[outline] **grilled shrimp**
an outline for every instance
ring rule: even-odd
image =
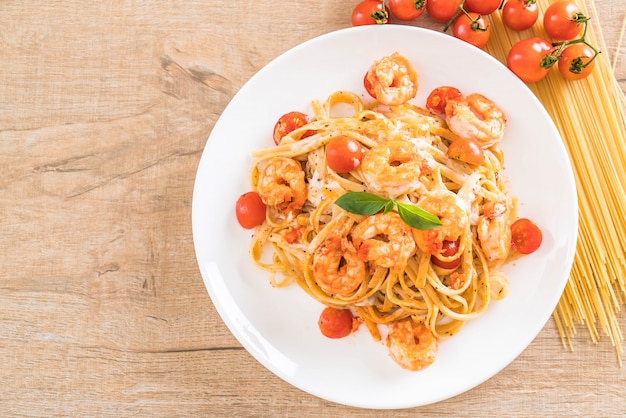
[[[378,60],[373,63],[366,74],[364,82],[369,93],[384,105],[393,106],[402,104],[414,98],[417,92],[418,86],[418,76],[416,72],[409,61],[398,53],[396,52],[391,55]]]
[[[399,215],[395,212],[379,213],[368,217],[353,227],[350,233],[359,258],[364,261],[373,261],[379,266],[390,268],[401,268],[415,251],[415,243],[411,233],[411,228],[403,222]]]
[[[420,175],[430,170],[428,163],[414,143],[403,140],[391,140],[377,144],[366,152],[361,163],[361,171],[364,181],[368,188],[375,192],[393,197],[416,190],[421,186]]]
[[[450,100],[446,106],[446,120],[451,131],[463,138],[472,139],[476,140],[482,147],[488,147],[500,142],[503,136],[506,123],[506,117],[502,110],[492,101],[480,94],[476,93],[467,96],[459,100]]]
[[[413,229],[413,236],[418,247],[422,251],[429,254],[438,254],[442,251],[444,241],[456,241],[463,233],[469,221],[469,214],[464,201],[453,192],[446,190],[435,190],[427,193],[418,201],[417,206],[440,218],[441,225],[429,230],[423,230]]]
[[[345,237],[341,237],[337,235],[330,235],[315,252],[313,256],[313,277],[322,290],[331,295],[348,295],[359,287],[365,279],[367,272],[366,264],[360,260],[352,243]]]
[[[477,234],[480,245],[486,257],[489,261],[504,261],[508,256],[511,245],[511,227],[509,206],[504,199],[496,202],[486,201],[483,207],[483,213],[479,218],[477,229]]]
[[[422,323],[416,323],[409,318],[390,324],[387,339],[387,344],[390,355],[395,362],[405,369],[416,371],[424,368],[432,364],[436,357],[438,349],[438,340],[428,328]]]
[[[257,191],[266,205],[274,207],[280,211],[286,216],[293,216],[301,209],[307,199],[307,190],[305,180],[305,175],[300,163],[290,158],[280,157],[272,157],[260,171]]]

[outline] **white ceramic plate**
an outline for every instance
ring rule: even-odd
[[[304,43],[278,57],[249,80],[230,102],[213,129],[198,167],[192,206],[193,235],[198,265],[211,299],[225,323],[243,346],[263,365],[282,379],[307,392],[333,402],[365,408],[400,408],[424,405],[449,398],[475,387],[501,370],[519,355],[536,336],[550,317],[559,299],[571,269],[577,237],[577,199],[571,166],[559,135],[544,109],[529,89],[496,60],[476,48],[445,34],[409,26],[384,25],[350,28],[327,34]],[[361,80],[371,62],[397,50],[412,62],[419,74],[419,92],[414,102],[423,105],[429,92],[438,85],[453,85],[465,93],[480,92],[498,103],[509,118],[503,145],[511,191],[521,199],[520,215],[534,219],[543,230],[544,242],[537,252],[507,267],[511,291],[506,299],[492,303],[486,313],[467,325],[454,337],[441,342],[438,356],[433,366],[418,372],[404,371],[391,360],[383,343],[373,341],[365,327],[355,334],[340,340],[327,339],[318,331],[317,320],[323,306],[310,298],[295,284],[285,289],[271,288],[265,272],[258,270],[249,259],[248,247],[251,231],[240,228],[233,213],[237,197],[249,189],[250,151],[272,145],[272,131],[275,121],[287,111],[298,110],[311,114],[310,100],[323,100],[334,91],[346,88],[366,97]]]

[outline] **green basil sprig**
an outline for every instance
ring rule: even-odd
[[[412,204],[402,203],[395,200],[386,198],[367,192],[348,192],[336,199],[335,204],[347,211],[355,214],[368,216],[373,215],[381,211],[386,214],[396,208],[401,219],[408,225],[416,229],[425,230],[432,229],[442,224],[438,217]]]

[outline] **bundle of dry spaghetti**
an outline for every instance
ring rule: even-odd
[[[603,51],[596,59],[596,67],[590,77],[577,81],[566,81],[554,68],[544,80],[528,85],[550,114],[561,135],[572,162],[578,194],[579,212],[579,235],[573,267],[564,292],[553,315],[564,345],[573,349],[571,340],[578,324],[585,324],[593,341],[597,342],[603,333],[609,336],[616,351],[618,362],[622,366],[622,343],[624,338],[618,322],[618,314],[626,300],[626,120],[625,113],[626,99],[615,77],[607,49],[597,21],[594,0],[587,0],[585,4],[579,4],[584,13],[591,18],[586,36],[588,41]],[[540,19],[530,30],[518,33],[506,29],[497,13],[491,15],[492,36],[485,50],[504,63],[512,44],[526,37],[539,36],[549,40],[541,25],[541,17],[551,0],[539,0]]]

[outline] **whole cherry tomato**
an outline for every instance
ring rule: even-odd
[[[553,48],[550,42],[542,38],[536,37],[530,37],[522,40],[513,45],[507,56],[507,67],[523,81],[526,83],[533,83],[542,79],[548,74],[550,67],[547,68],[541,64],[545,57],[549,56]]]
[[[426,9],[428,14],[435,20],[441,22],[446,22],[450,21],[462,4],[462,0],[428,0],[426,4]]]
[[[353,10],[351,18],[352,25],[356,26],[378,24],[384,24],[388,23],[389,11],[387,7],[383,8],[383,3],[379,0],[363,0],[357,4]]]
[[[243,228],[250,229],[255,227],[263,223],[266,217],[266,206],[262,201],[258,193],[250,191],[243,194],[237,200],[235,208],[237,220]]]
[[[478,13],[484,16],[490,14],[494,12],[498,9],[500,5],[502,0],[465,0],[464,6],[466,11]]]
[[[489,25],[480,14],[471,12],[466,14],[465,13],[458,15],[454,22],[453,29],[453,35],[458,38],[467,42],[481,49],[486,44],[489,39],[491,30]]]
[[[562,52],[558,62],[558,69],[562,76],[569,80],[579,80],[588,77],[594,69],[595,61],[591,60],[595,57],[595,51],[587,45],[582,43],[568,45]]]
[[[543,20],[544,29],[548,35],[555,40],[570,40],[576,38],[580,33],[584,26],[583,22],[587,20],[576,3],[564,0],[560,0],[553,3],[545,10]]]
[[[326,157],[327,165],[333,170],[338,173],[346,173],[354,170],[359,167],[364,155],[364,150],[362,145],[355,139],[349,136],[343,135],[339,135],[330,139],[326,147]]]
[[[388,5],[392,15],[396,17],[397,19],[405,21],[409,21],[414,20],[423,14],[425,10],[426,4],[426,0],[388,0]]]
[[[539,12],[536,0],[508,0],[504,5],[502,9],[502,14],[501,14],[503,22],[509,29],[516,31],[522,31],[530,28],[538,19]]]
[[[350,334],[354,328],[354,318],[350,310],[327,307],[321,313],[318,321],[318,325],[322,334],[329,338],[342,338]]]
[[[535,251],[540,247],[542,240],[542,232],[539,227],[527,218],[519,218],[511,226],[511,244],[514,250],[522,254],[529,254]]]
[[[478,165],[482,164],[484,160],[484,153],[482,147],[474,140],[466,138],[458,138],[449,145],[447,152],[448,157],[465,162],[469,164]]]

